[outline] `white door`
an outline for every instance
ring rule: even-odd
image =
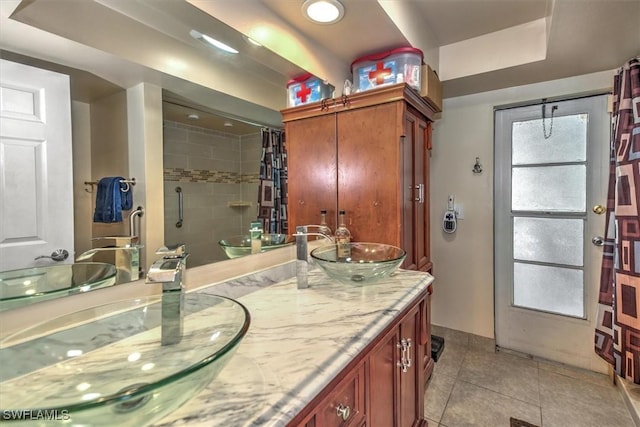
[[[74,257],[71,120],[69,76],[64,75],[0,59],[0,271],[56,263],[50,258],[34,259],[39,256],[51,256],[53,252],[61,249],[68,251],[69,257],[61,262],[72,262]]]
[[[604,233],[605,215],[596,213],[595,205],[606,205],[608,180],[609,120],[606,95],[602,95],[545,104],[545,119],[541,105],[496,110],[495,117],[495,313],[496,344],[501,347],[596,371],[606,371],[606,366],[594,353],[594,333],[602,251],[591,239]]]

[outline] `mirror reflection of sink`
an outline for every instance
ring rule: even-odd
[[[367,284],[376,282],[393,274],[405,259],[406,253],[403,249],[390,245],[378,243],[365,243],[357,242],[346,245],[345,252],[339,255],[337,245],[326,245],[312,250],[310,255],[317,265],[330,277],[346,284]]]
[[[228,258],[234,258],[251,254],[252,253],[251,240],[250,235],[237,235],[229,238],[220,240],[218,243],[224,251]],[[263,252],[294,244],[295,240],[286,234],[271,233],[273,234],[266,233],[261,236],[261,248],[260,252]]]
[[[213,380],[232,356],[248,329],[250,322],[249,313],[243,305],[231,299],[205,294],[192,293],[184,295],[183,332],[179,343],[161,346],[161,296],[114,302],[62,316],[11,335],[0,343],[0,363],[4,366],[0,386],[0,400],[4,414],[28,410],[53,414],[70,425],[95,426],[143,426],[153,423],[178,408]]]
[[[53,265],[0,272],[0,311],[11,308],[19,307],[33,303],[109,286],[115,284],[117,271],[114,265],[94,262],[92,263],[84,263]]]

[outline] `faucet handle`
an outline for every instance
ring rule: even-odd
[[[179,258],[184,256],[186,248],[185,249],[185,244],[175,244],[173,245],[168,245],[157,249],[155,253],[164,257],[162,258]]]

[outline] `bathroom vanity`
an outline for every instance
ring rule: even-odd
[[[251,327],[233,358],[219,375],[204,391],[156,425],[223,426],[374,426],[425,426],[423,400],[425,379],[432,373],[433,361],[423,350],[429,331],[429,299],[433,277],[427,273],[401,270],[387,280],[365,286],[347,286],[331,280],[317,269],[309,272],[309,289],[298,290],[295,278],[281,280],[275,268],[259,274],[204,288],[197,292],[231,296],[246,306],[251,314]],[[278,268],[290,277],[293,267],[289,263]]]
[[[317,267],[308,273],[308,289],[298,289],[295,273],[294,247],[285,247],[271,252],[188,269],[185,273],[187,295],[191,301],[207,301],[207,295],[218,295],[234,299],[245,306],[250,314],[250,327],[217,378],[207,384],[182,405],[151,425],[160,426],[184,425],[208,427],[251,426],[424,426],[423,405],[424,384],[433,369],[433,361],[424,346],[430,335],[430,296],[433,277],[425,272],[399,270],[392,276],[375,283],[347,285],[329,278]],[[34,325],[46,325],[51,331],[41,330],[38,336],[59,331],[58,318],[110,301],[136,301],[160,294],[159,285],[140,281],[55,300],[0,313],[3,337]],[[166,372],[154,358],[165,359],[158,343],[143,351],[134,346],[117,351],[115,345],[102,346],[89,329],[86,336],[76,335],[71,337],[85,343],[94,343],[96,347],[83,349],[85,355],[127,364],[122,354],[141,352],[144,357],[131,359],[131,363],[144,362],[143,373],[157,364],[160,377]],[[15,363],[21,370],[18,382],[31,371],[41,383],[38,352],[33,357],[17,358],[6,352],[5,363]],[[161,396],[150,397],[147,404],[131,408],[126,414],[130,425],[140,425],[140,411],[160,411],[164,406]],[[68,356],[69,340],[59,340],[55,338],[49,340],[46,353],[67,355],[71,362],[76,363],[75,355]],[[194,319],[187,315],[185,322],[206,328],[225,323],[208,316]],[[126,321],[98,334],[104,339],[122,329],[129,330],[132,322]],[[75,375],[60,384],[74,388],[75,382],[94,384]],[[128,384],[127,379],[112,372],[113,382],[120,388]],[[131,384],[140,383],[143,374],[129,376]],[[66,317],[83,325],[83,318]],[[218,339],[215,333],[203,341]],[[12,385],[5,382],[5,393]],[[197,370],[191,377],[201,377]],[[311,247],[321,243],[313,240]]]

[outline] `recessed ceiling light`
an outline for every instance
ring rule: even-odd
[[[190,35],[194,38],[210,46],[212,46],[229,53],[236,54],[239,52],[235,49],[222,42],[219,41],[210,36],[201,33],[195,30],[191,30]]]
[[[225,121],[224,124],[225,127],[233,127],[233,123],[229,122],[230,121]]]
[[[304,15],[313,22],[321,24],[332,24],[341,20],[345,13],[344,6],[337,0],[307,0],[303,3],[302,10]]]
[[[199,115],[194,113],[192,113],[187,115],[188,119],[193,120],[197,120],[199,119]]]

